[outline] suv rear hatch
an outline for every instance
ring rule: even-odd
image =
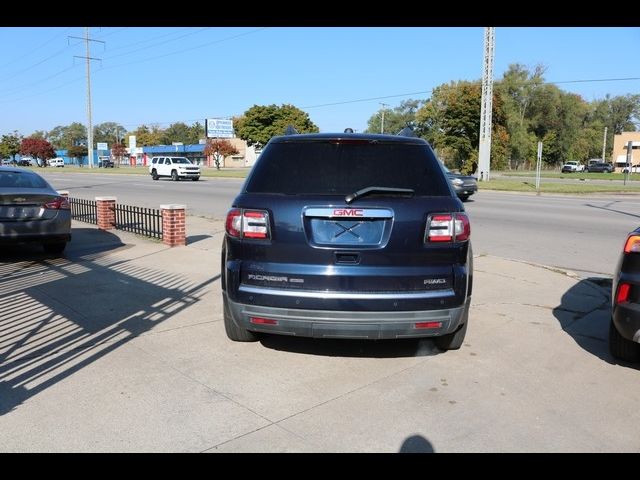
[[[466,222],[460,202],[453,196],[446,178],[431,149],[423,141],[392,138],[388,141],[332,138],[312,141],[287,137],[288,139],[268,144],[227,218],[227,232],[231,231],[231,241],[227,242],[227,261],[236,262],[236,276],[231,281],[230,295],[235,301],[278,307],[321,309],[380,310],[411,310],[459,306],[466,290],[465,264],[467,257],[467,243],[461,231],[447,240],[440,234],[448,220],[437,216],[448,213],[450,224]]]

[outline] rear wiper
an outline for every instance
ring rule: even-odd
[[[358,198],[362,197],[371,193],[377,193],[400,194],[409,196],[413,196],[415,192],[411,189],[389,187],[385,187],[371,186],[372,187],[367,187],[350,194],[345,197],[345,202],[349,204]]]

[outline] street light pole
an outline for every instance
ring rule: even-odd
[[[389,104],[384,103],[380,103],[380,104],[383,108],[382,107],[381,118],[381,134],[384,134],[384,120],[385,108],[389,106]]]

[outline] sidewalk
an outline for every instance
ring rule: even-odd
[[[124,232],[102,232],[90,225],[74,222],[74,238],[64,259],[47,258],[39,253],[0,261],[0,451],[161,451],[177,452],[306,451],[317,452],[434,450],[439,451],[637,451],[640,447],[634,422],[640,391],[636,369],[616,365],[607,352],[609,293],[603,279],[583,280],[547,268],[486,256],[475,258],[474,295],[467,338],[461,350],[441,353],[430,340],[381,342],[319,340],[273,336],[256,343],[231,343],[224,334],[219,276],[223,221],[187,216],[187,247],[171,247]]]

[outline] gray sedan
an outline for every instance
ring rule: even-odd
[[[9,167],[0,167],[0,244],[41,243],[46,253],[59,254],[64,250],[71,237],[71,214],[69,202],[55,190],[39,175],[29,170]]]

